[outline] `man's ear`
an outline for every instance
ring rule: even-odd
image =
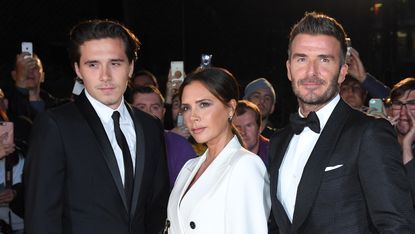
[[[290,81],[291,81],[291,78],[290,65],[291,67],[290,63],[289,58],[286,62],[287,76]]]
[[[128,75],[130,79],[132,77],[134,70],[134,62],[133,60],[130,64],[130,70]]]
[[[11,70],[11,75],[14,81],[16,81],[16,72],[14,69],[12,72]]]
[[[339,76],[338,81],[339,86],[345,79],[348,71],[348,66],[345,62],[340,68]]]
[[[43,83],[45,78],[45,73],[42,69],[40,80],[40,83]]]
[[[74,64],[74,68],[78,78],[80,78],[82,80],[83,79],[81,75],[79,67],[76,61]]]
[[[270,116],[273,112],[274,112],[276,103],[273,103],[273,104],[269,113]]]

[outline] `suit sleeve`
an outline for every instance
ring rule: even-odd
[[[167,215],[167,206],[169,195],[170,186],[168,174],[167,162],[165,146],[164,137],[162,126],[160,121],[158,121],[157,128],[153,129],[157,134],[156,140],[152,142],[154,150],[151,156],[155,159],[156,167],[153,176],[151,196],[150,195],[147,201],[146,216],[147,233],[158,233],[163,229],[164,225]]]
[[[371,219],[378,231],[382,233],[415,233],[415,215],[410,194],[409,186],[403,166],[400,148],[394,131],[390,124],[383,120],[378,120],[370,122],[366,129],[360,144],[359,173],[362,186],[366,198]]]
[[[65,153],[63,149],[62,140],[56,123],[50,116],[47,111],[37,117],[32,130],[31,140],[25,165],[24,174],[25,198],[25,227],[31,234],[56,233],[62,233],[62,213],[65,169],[64,162],[64,157]]]
[[[246,234],[255,233],[260,234],[267,233],[267,223],[270,211],[271,205],[269,189],[269,178],[265,166],[259,157],[251,155],[249,156],[243,156],[233,165],[233,169],[229,172],[230,174],[229,189],[226,196],[226,207],[225,211],[226,223],[226,228],[225,233],[234,234]]]

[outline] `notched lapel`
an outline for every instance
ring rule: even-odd
[[[144,169],[145,161],[145,140],[142,124],[138,118],[135,113],[129,105],[129,104],[125,103],[126,106],[133,120],[136,136],[136,155],[135,172],[133,192],[132,202],[131,209],[131,216],[133,217],[135,213],[138,201],[139,193],[142,181]]]
[[[75,103],[86,120],[94,133],[98,142],[97,143],[98,147],[102,152],[102,154],[106,162],[114,180],[118,191],[119,192],[126,210],[127,212],[127,207],[126,198],[118,166],[113,149],[103,126],[100,120],[93,107],[87,99],[83,91],[80,96],[76,99]]]
[[[297,195],[293,220],[293,231],[297,230],[305,220],[312,207],[319,189],[325,170],[330,160],[332,154],[337,144],[343,128],[350,113],[347,106],[341,98],[339,102],[336,106],[328,120],[306,164],[297,191]]]

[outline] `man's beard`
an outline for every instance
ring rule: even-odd
[[[339,69],[338,73],[333,76],[333,79],[330,80],[327,89],[322,95],[318,96],[317,96],[313,94],[311,95],[307,94],[307,96],[303,95],[300,94],[300,93],[293,82],[292,84],[292,88],[294,93],[301,102],[305,104],[312,105],[321,105],[329,102],[339,91],[338,78],[340,73]],[[324,85],[328,82],[316,76],[314,77],[308,77],[304,79],[298,81],[299,86],[300,84],[307,82],[311,82],[319,84]]]

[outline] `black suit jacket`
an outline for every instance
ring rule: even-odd
[[[327,122],[306,164],[298,188],[292,224],[277,197],[277,188],[279,168],[294,132],[289,126],[278,132],[271,138],[269,155],[271,162],[270,177],[271,181],[272,217],[272,222],[276,222],[280,233],[348,233],[415,233],[415,216],[410,195],[408,182],[406,178],[399,145],[393,129],[387,121],[382,119],[375,119],[353,109],[340,100]],[[343,165],[335,170],[325,171],[327,166]]]
[[[72,233],[76,234],[107,233],[157,233],[162,229],[166,215],[166,210],[169,193],[169,184],[162,127],[160,121],[141,111],[127,107],[130,112],[135,126],[137,147],[134,187],[131,210],[127,210],[125,194],[115,156],[105,131],[98,116],[85,95],[81,94],[74,103],[70,103],[44,112],[36,119],[32,132],[31,142],[25,167],[25,225],[26,233]]]

